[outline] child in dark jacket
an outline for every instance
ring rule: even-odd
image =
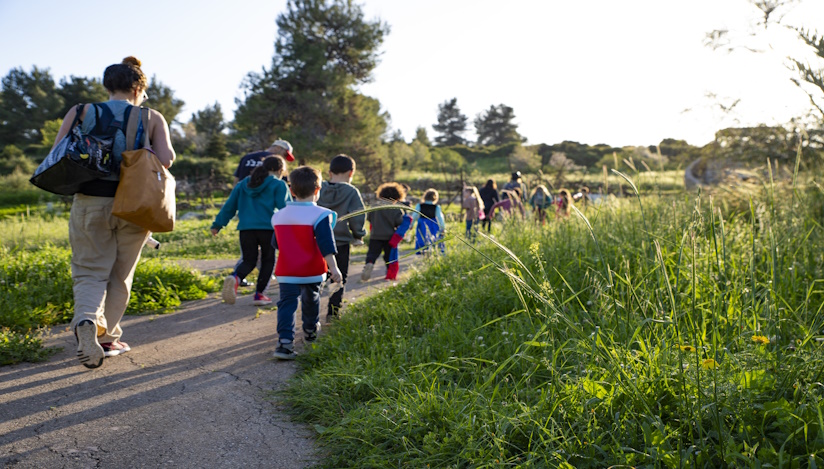
[[[271,241],[273,248],[280,249],[275,270],[280,289],[277,314],[278,347],[273,355],[279,359],[290,360],[295,358],[294,341],[295,315],[300,297],[303,328],[306,342],[315,342],[320,329],[319,314],[321,285],[328,272],[333,282],[341,282],[342,278],[335,259],[336,245],[333,230],[337,217],[335,212],[316,205],[321,185],[320,171],[303,165],[290,173],[291,192],[295,200],[272,216],[271,221],[275,234]]]
[[[366,214],[371,226],[371,234],[366,259],[366,263],[361,276],[362,281],[369,281],[375,262],[382,252],[384,260],[389,267],[392,248],[398,245],[391,246],[390,242],[398,227],[404,222],[404,213],[400,208],[375,210]],[[405,199],[406,193],[404,187],[394,181],[379,186],[376,192],[379,199],[378,205],[394,204]]]
[[[271,277],[275,261],[275,253],[271,246],[272,231],[271,218],[278,209],[283,209],[290,198],[286,184],[280,179],[285,167],[284,161],[279,156],[269,156],[247,177],[236,184],[227,200],[216,217],[211,227],[211,235],[216,235],[237,213],[239,221],[237,228],[239,235],[242,254],[242,261],[237,268],[235,274],[225,277],[222,293],[223,300],[228,304],[235,304],[238,284],[256,267],[259,249],[261,256],[261,265],[257,281],[253,305],[260,306],[273,303],[264,293]]]
[[[351,183],[355,170],[355,162],[351,157],[341,154],[333,158],[330,163],[328,182],[323,182],[317,204],[336,212],[338,218],[364,209],[363,203],[360,192]],[[335,257],[342,276],[341,288],[334,292],[329,299],[326,320],[328,322],[339,315],[347,279],[350,253],[350,245],[362,245],[366,233],[364,226],[366,216],[362,214],[338,223],[334,226],[337,253]]]

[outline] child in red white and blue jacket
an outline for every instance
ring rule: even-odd
[[[275,249],[279,249],[275,271],[280,290],[277,315],[278,346],[274,354],[276,358],[290,360],[295,358],[294,341],[295,316],[299,297],[302,304],[303,331],[307,342],[315,341],[320,328],[319,315],[321,285],[329,271],[333,282],[341,282],[341,273],[335,260],[336,248],[333,230],[337,217],[335,212],[316,205],[321,184],[320,171],[303,165],[290,173],[291,192],[294,200],[272,216],[272,225],[274,229],[272,244]]]

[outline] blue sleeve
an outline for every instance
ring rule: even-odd
[[[437,221],[441,228],[445,228],[445,221],[442,210],[441,210],[440,206],[436,206],[436,215]]]
[[[233,189],[229,197],[216,216],[211,228],[219,229],[225,227],[234,216],[237,211],[238,203],[238,195],[240,191],[240,186],[242,182],[238,182]]]
[[[402,223],[399,225],[394,234],[401,236],[399,237],[404,237],[412,223],[412,217],[404,212]]]
[[[413,222],[417,222],[420,216],[419,212],[421,208],[421,204],[419,203],[417,204],[416,204],[414,208],[415,212],[412,213],[412,218]]]
[[[329,216],[314,225],[314,232],[315,238],[321,253],[324,257],[330,254],[337,254],[336,245],[333,230],[332,222]]]

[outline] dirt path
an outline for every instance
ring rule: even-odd
[[[173,314],[154,316],[126,316],[123,321],[124,339],[133,348],[129,353],[106,359],[102,368],[87,370],[75,359],[75,339],[65,326],[55,329],[45,344],[64,349],[45,363],[18,365],[0,368],[0,467],[28,468],[145,467],[236,467],[301,468],[311,466],[318,458],[311,429],[290,421],[270,396],[298,371],[296,363],[272,360],[276,339],[276,312],[251,305],[253,289],[245,288],[234,306],[222,304],[217,293],[204,300],[189,302]],[[363,264],[356,259],[350,269],[351,280],[345,297],[351,301],[391,285],[383,280],[385,270],[380,261],[370,283],[358,283]],[[235,260],[194,262],[192,266],[206,270],[232,267]],[[411,258],[402,260],[401,277],[408,275]],[[267,293],[274,299],[278,296],[276,283]],[[326,309],[326,297],[321,306],[322,324]]]

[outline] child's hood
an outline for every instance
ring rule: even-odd
[[[266,192],[270,191],[276,183],[277,185],[277,180],[273,176],[269,175],[264,179],[263,183],[259,186],[252,188],[249,187],[250,178],[245,178],[241,187],[244,193],[251,197],[257,197]]]

